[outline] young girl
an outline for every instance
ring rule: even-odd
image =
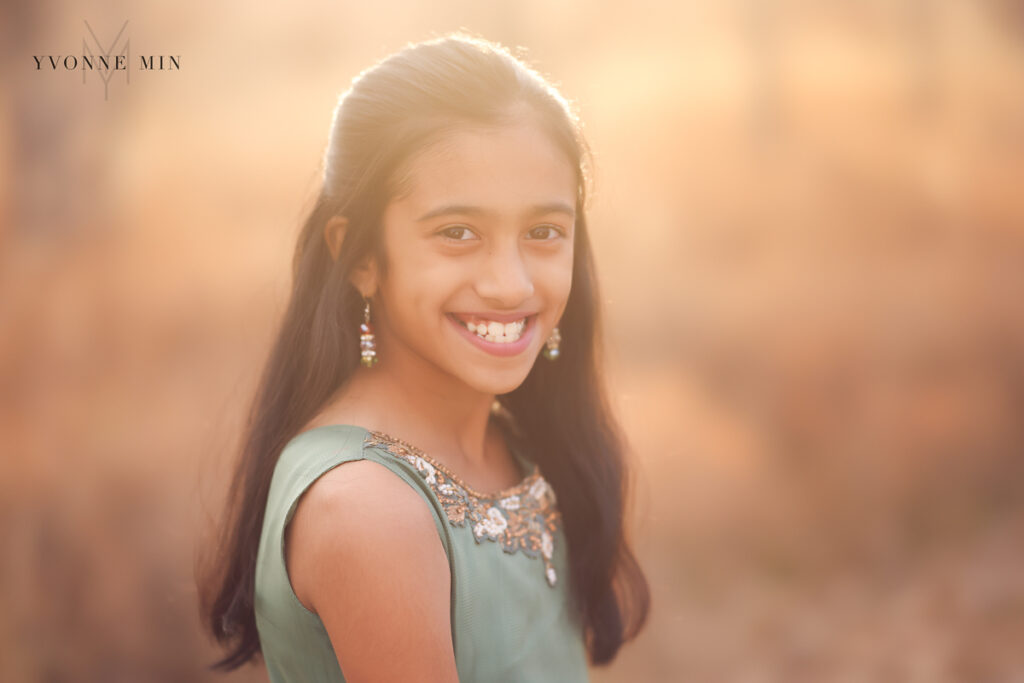
[[[500,46],[478,39],[455,35],[407,47],[360,74],[337,104],[325,158],[323,189],[297,241],[291,298],[254,402],[213,571],[203,585],[203,618],[228,653],[212,667],[230,671],[261,653],[272,681],[578,682],[588,680],[588,663],[605,664],[642,628],[649,608],[648,585],[625,539],[623,514],[628,481],[621,438],[604,396],[599,355],[598,290],[585,217],[585,144],[571,107],[544,78]]]

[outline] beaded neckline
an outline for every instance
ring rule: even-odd
[[[457,527],[465,527],[468,523],[477,545],[485,540],[496,541],[508,555],[521,551],[530,558],[542,558],[545,577],[550,586],[556,585],[557,577],[553,562],[554,544],[562,522],[554,491],[541,474],[536,463],[531,463],[530,473],[518,484],[491,494],[482,494],[465,485],[460,478],[416,446],[382,432],[367,429],[363,446],[377,448],[408,463],[430,487],[441,504],[450,523]],[[526,462],[518,453],[512,452],[516,458]]]
[[[379,440],[393,443],[400,446],[409,453],[419,457],[431,464],[434,468],[444,473],[453,483],[458,485],[475,498],[490,500],[507,497],[529,486],[539,473],[537,465],[521,456],[514,447],[509,446],[510,451],[521,468],[525,465],[528,472],[519,482],[511,486],[492,493],[479,492],[470,486],[460,477],[443,464],[418,447],[408,442],[381,431],[373,430],[368,430],[373,437]]]

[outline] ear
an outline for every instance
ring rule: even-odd
[[[372,257],[368,257],[363,263],[355,267],[348,278],[364,297],[371,297],[376,293],[378,285],[378,272],[376,259]]]
[[[355,268],[350,275],[350,280],[363,296],[370,297],[377,291],[377,267],[376,260],[371,257]],[[334,261],[338,259],[340,251],[348,226],[348,220],[344,216],[334,215],[326,223],[324,229],[324,239]]]
[[[326,223],[324,229],[324,238],[327,246],[331,254],[332,260],[337,261],[347,228],[348,224],[347,218],[337,215],[333,215]]]

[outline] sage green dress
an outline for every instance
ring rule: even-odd
[[[385,466],[418,492],[430,509],[449,562],[451,577],[451,627],[459,683],[575,683],[589,681],[582,627],[569,608],[567,546],[554,492],[537,467],[512,443],[508,444],[525,477],[515,486],[493,494],[477,493],[424,451],[394,437],[354,425],[329,425],[302,432],[287,444],[277,461],[269,493],[258,552],[255,581],[255,614],[264,660],[272,683],[344,682],[344,663],[338,661],[322,621],[296,598],[286,571],[283,534],[301,495],[320,475],[345,462],[368,458]],[[346,580],[344,567],[338,567],[338,580]]]

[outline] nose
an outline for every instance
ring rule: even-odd
[[[505,245],[495,243],[490,246],[481,266],[481,270],[476,282],[476,290],[478,295],[496,307],[514,308],[533,295],[534,287],[527,263],[524,260],[518,245],[514,243]]]

